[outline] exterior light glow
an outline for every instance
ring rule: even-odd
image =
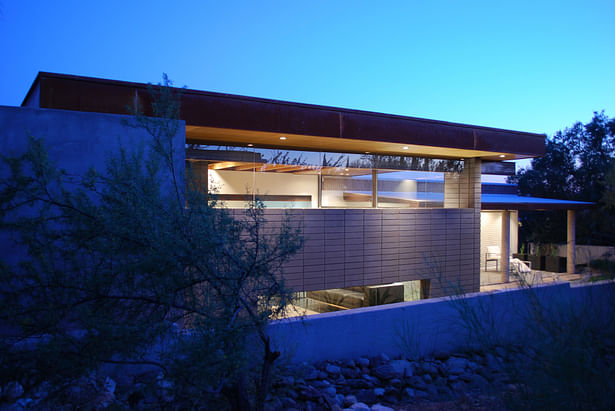
[[[501,158],[505,158],[505,156],[506,155],[502,154],[498,156]]]
[[[370,152],[369,151],[365,151],[365,154],[369,154]]]
[[[347,168],[345,168],[345,171],[349,171],[349,169]]]
[[[410,147],[407,146],[403,146],[403,149],[406,150]]]
[[[253,147],[253,145],[254,144],[250,143],[246,146],[251,147]]]
[[[281,135],[280,140],[285,140],[288,138],[284,136],[282,136]]]

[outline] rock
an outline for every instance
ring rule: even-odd
[[[404,375],[396,371],[392,365],[388,364],[383,364],[374,368],[372,372],[375,376],[381,379],[388,380],[400,377]]]
[[[399,404],[398,393],[396,392],[395,394],[389,393],[387,393],[384,397],[383,401],[388,403],[391,404]]]
[[[475,375],[476,374],[468,373],[463,373],[458,375],[459,379],[465,382],[470,382]]]
[[[410,398],[414,398],[416,394],[414,389],[409,387],[404,390],[404,395]]]
[[[336,388],[333,386],[329,386],[323,390],[323,393],[329,396],[330,397],[335,397],[336,395]]]
[[[430,395],[435,396],[439,395],[438,394],[438,390],[437,386],[432,384],[427,386],[427,391]]]
[[[449,396],[452,394],[450,389],[446,386],[437,386],[436,389],[438,394],[441,395]]]
[[[312,367],[310,367],[303,372],[305,372],[304,377],[304,379],[308,381],[317,379],[319,376],[320,372],[316,369]]]
[[[113,394],[115,393],[116,386],[117,386],[116,382],[112,379],[108,377],[106,377],[103,385],[105,390]]]
[[[320,371],[318,375],[318,379],[325,379],[329,377],[329,374],[327,372],[321,371]]]
[[[4,388],[3,391],[4,398],[9,402],[15,402],[18,398],[22,396],[24,392],[22,385],[16,381],[9,382]]]
[[[371,407],[371,411],[394,411],[393,408],[388,407],[380,404],[376,404]]]
[[[345,383],[349,386],[353,388],[370,388],[374,386],[374,383],[370,381],[363,379],[358,378],[360,379],[347,379]]]
[[[295,400],[293,398],[287,397],[283,397],[279,400],[281,400],[282,406],[285,409],[296,408],[297,404]]]
[[[374,385],[378,385],[380,382],[378,379],[368,374],[363,374],[362,377],[364,380]]]
[[[345,367],[352,368],[356,367],[356,364],[354,360],[352,360],[354,359],[344,360],[343,364]]]
[[[413,375],[414,367],[409,361],[405,360],[395,360],[388,363],[400,377],[409,377]]]
[[[361,357],[357,359],[356,362],[360,367],[369,367],[370,365],[370,361],[369,359],[364,357]]]
[[[380,397],[384,396],[385,392],[385,389],[383,388],[374,388],[373,390],[374,394],[378,397]]]
[[[292,376],[283,376],[281,380],[281,384],[284,385],[289,386],[293,386],[295,383],[295,378]]]
[[[360,402],[356,402],[358,403],[355,403],[351,406],[348,408],[354,411],[371,411],[370,407],[364,403]]]
[[[469,361],[467,359],[458,357],[450,357],[445,363],[449,373],[452,374],[462,374],[465,370],[468,365]]]
[[[436,377],[439,375],[439,371],[437,366],[434,362],[430,361],[428,362],[426,361],[421,364],[421,368],[423,372],[424,373],[429,374],[434,377]]]
[[[428,385],[423,379],[417,376],[414,376],[409,379],[408,384],[412,387],[419,390],[426,390]]]
[[[486,387],[487,387],[489,383],[485,378],[478,374],[473,374],[470,380],[470,385],[473,387],[478,388],[482,390]]]
[[[281,409],[283,405],[281,400],[279,399],[274,397],[273,399],[267,402],[264,406],[264,410],[267,411],[275,411]]]
[[[335,365],[329,364],[327,364],[326,368],[325,366],[325,371],[330,374],[336,376],[340,375],[341,371],[340,367]]]
[[[479,364],[473,361],[468,361],[468,367],[472,372],[476,372],[478,369],[482,368]]]
[[[467,389],[467,387],[465,383],[461,381],[455,381],[450,385],[452,390],[458,392],[465,392]]]
[[[318,399],[321,395],[319,391],[315,388],[311,386],[307,386],[299,392],[299,398],[305,400],[311,400]]]
[[[486,360],[486,365],[490,370],[495,371],[501,371],[502,367],[502,361],[490,353],[488,353],[485,358]]]
[[[430,395],[426,392],[422,390],[416,389],[415,392],[415,398],[428,398],[429,396]]]
[[[312,386],[319,389],[323,389],[328,387],[331,385],[329,381],[327,380],[315,380],[310,383],[311,387]]]
[[[401,386],[402,384],[402,380],[397,378],[394,378],[389,381],[390,384],[394,386]]]
[[[359,378],[361,375],[361,371],[355,368],[351,368],[343,367],[341,371],[342,375],[346,378],[351,378],[349,379],[355,378]]]
[[[343,401],[344,401],[345,395],[338,393],[334,397],[336,404],[341,405],[342,405]]]
[[[373,390],[372,390],[366,389],[368,390],[361,390],[355,393],[355,395],[358,401],[365,403],[373,403],[377,401],[377,399],[378,399]]]
[[[432,376],[428,373],[426,374],[424,374],[423,379],[424,379],[426,383],[431,383],[433,380]]]
[[[485,367],[482,367],[478,369],[475,372],[485,378],[486,380],[490,382],[494,380],[494,376],[493,375],[489,369]]]
[[[346,407],[347,408],[358,402],[356,397],[353,395],[349,395],[345,396],[343,401],[342,402],[342,406]]]

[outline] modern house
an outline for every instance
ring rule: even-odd
[[[458,288],[471,293],[479,290],[489,244],[500,248],[496,269],[508,280],[509,254],[516,249],[516,211],[522,209],[564,208],[569,210],[569,270],[574,270],[574,210],[587,204],[519,197],[513,192],[498,192],[481,185],[481,174],[514,174],[514,164],[507,161],[542,156],[545,151],[545,135],[378,113],[184,89],[180,91],[182,128],[175,140],[184,149],[176,161],[201,176],[205,189],[215,195],[225,207],[241,209],[252,199],[262,200],[268,222],[274,225],[287,212],[304,227],[305,247],[285,266],[282,274],[293,290],[318,299],[325,290],[335,289],[349,298],[359,291],[379,302],[388,294],[407,299],[443,296]],[[101,154],[123,143],[143,140],[139,131],[121,125],[130,107],[146,107],[151,97],[146,84],[46,73],[39,73],[20,107],[0,107],[1,150],[6,153],[29,134],[47,139],[52,154],[77,172],[92,163],[100,163]]]

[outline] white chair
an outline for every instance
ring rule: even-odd
[[[495,262],[495,271],[499,271],[499,263],[501,256],[500,247],[496,245],[494,246],[487,246],[487,252],[485,256],[485,271],[489,271],[488,268],[488,263],[491,262]]]

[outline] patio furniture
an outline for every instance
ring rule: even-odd
[[[542,271],[532,270],[530,266],[524,261],[520,260],[516,258],[510,258],[510,268],[511,274],[519,279],[522,284],[531,285],[541,284],[543,281],[543,275]]]
[[[499,271],[500,250],[500,246],[487,246],[487,252],[485,256],[485,271],[489,271],[488,266],[489,262],[495,262],[495,271]]]

